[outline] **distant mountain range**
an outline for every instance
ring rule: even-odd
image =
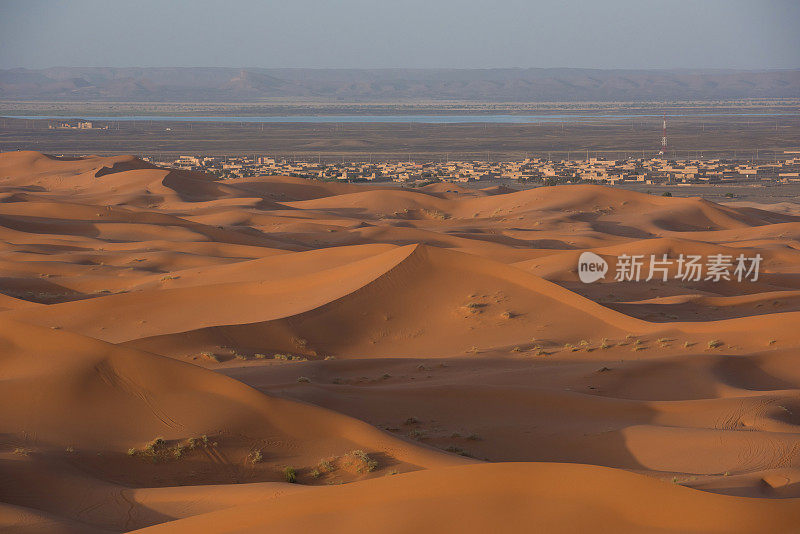
[[[34,70],[21,68],[0,70],[0,100],[22,100],[188,102],[241,102],[280,98],[348,102],[380,102],[404,100],[453,100],[491,102],[649,101],[745,99],[750,98],[800,98],[800,70],[774,70],[752,71],[723,70],[622,70],[564,69],[319,69],[141,68],[64,67]]]

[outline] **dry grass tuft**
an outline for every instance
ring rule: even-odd
[[[353,468],[360,473],[365,473],[374,471],[378,466],[378,462],[372,458],[361,449],[351,451],[344,455],[343,462],[349,467]]]

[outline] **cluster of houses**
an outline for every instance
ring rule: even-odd
[[[439,181],[458,182],[505,180],[550,184],[574,182],[592,182],[609,185],[625,183],[668,184],[699,184],[767,180],[777,182],[800,182],[800,153],[787,153],[785,158],[772,161],[752,161],[713,159],[672,160],[660,157],[635,159],[616,159],[591,158],[579,160],[553,160],[541,158],[529,158],[517,161],[450,161],[428,162],[401,161],[389,162],[338,162],[306,161],[259,156],[219,157],[184,155],[174,160],[163,161],[150,157],[144,158],[160,165],[183,169],[209,172],[224,178],[233,178],[263,175],[285,175],[332,181],[411,182]]]

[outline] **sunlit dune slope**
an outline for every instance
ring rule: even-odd
[[[116,343],[217,327],[217,334],[253,351],[291,349],[291,340],[303,339],[302,348],[343,356],[395,356],[463,354],[472,348],[530,342],[533,336],[560,340],[569,336],[575,321],[581,321],[587,336],[618,335],[644,329],[647,325],[608,309],[518,269],[470,255],[423,246],[405,246],[314,273],[306,266],[307,274],[270,280],[135,292],[50,306],[45,310],[15,312],[14,318],[46,326],[57,326]],[[304,259],[316,266],[327,256],[341,256],[339,249],[295,254],[299,266]],[[233,267],[220,267],[229,273]]]
[[[77,449],[123,451],[141,445],[157,436],[167,439],[180,439],[220,433],[284,442],[285,454],[299,457],[308,446],[314,459],[326,449],[366,448],[391,450],[394,455],[424,464],[438,461],[435,453],[400,442],[367,425],[319,408],[268,397],[238,382],[200,368],[150,354],[133,351],[67,332],[3,321],[3,343],[6,348],[2,361],[4,387],[0,391],[3,407],[2,432],[5,436],[35,436],[35,443],[47,447],[73,446]]]

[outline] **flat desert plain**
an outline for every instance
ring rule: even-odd
[[[726,206],[697,198],[669,198],[587,184],[515,191],[502,188],[470,189],[447,183],[411,189],[318,182],[279,175],[219,181],[207,175],[154,167],[131,156],[61,159],[34,152],[0,153],[0,529],[16,532],[313,532],[779,533],[800,531],[800,216],[783,205],[780,212],[755,204]],[[682,255],[762,257],[758,279],[683,279],[674,266],[648,282],[650,259]],[[607,276],[591,284],[579,281],[578,258],[589,250],[608,263]],[[622,255],[643,256],[642,281],[614,279]]]

